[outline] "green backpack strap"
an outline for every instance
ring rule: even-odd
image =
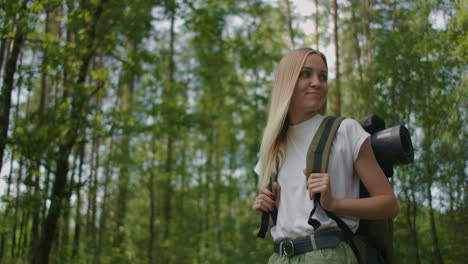
[[[257,234],[257,237],[264,238],[266,237],[266,234],[268,230],[270,215],[271,215],[273,223],[273,226],[276,225],[277,216],[278,212],[278,208],[277,210],[276,206],[272,212],[268,211],[267,212],[263,211],[262,213],[261,220],[261,224],[259,230]],[[267,187],[268,191],[274,192],[273,187],[273,182],[277,181],[277,174],[275,174],[270,178],[269,184]],[[277,168],[277,172],[278,174],[278,166]]]
[[[326,116],[323,120],[314,137],[312,140],[307,153],[306,162],[306,167],[307,175],[310,175],[310,173],[326,173],[328,168],[328,162],[332,144],[337,131],[341,123],[345,118],[343,117],[338,117]]]
[[[325,117],[310,144],[307,155],[306,164],[307,179],[311,173],[327,173],[328,167],[328,163],[332,145],[338,129],[342,122],[346,118],[340,117],[332,117],[329,116]],[[343,233],[346,242],[348,243],[355,253],[359,263],[361,263],[361,257],[353,241],[354,234],[347,224],[335,214],[322,208],[329,218],[335,221],[340,229]],[[316,219],[312,218],[320,202],[320,194],[316,194],[314,198],[314,206],[309,217],[308,224],[314,227],[314,231],[320,226],[320,222]]]
[[[323,120],[313,138],[310,145],[307,153],[306,162],[306,174],[308,178],[311,173],[326,173],[328,168],[328,164],[331,147],[338,129],[341,123],[345,118],[343,117],[338,117],[326,116]],[[320,222],[312,217],[313,216],[319,204],[320,200],[320,194],[316,194],[314,198],[314,206],[310,214],[308,222],[315,230],[320,226]]]

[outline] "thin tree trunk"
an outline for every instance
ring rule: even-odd
[[[42,196],[41,214],[41,218],[40,222],[43,223],[44,223],[47,215],[47,207],[46,205],[48,201],[50,189],[50,179],[51,173],[48,169],[46,172],[44,183],[44,186]],[[41,231],[39,226],[39,232]],[[39,239],[39,235],[38,233],[38,237]]]
[[[351,7],[351,23],[353,34],[353,44],[355,52],[356,60],[356,64],[358,69],[359,77],[359,81],[362,86],[363,78],[363,72],[361,62],[361,51],[358,38],[358,34],[357,25],[356,25],[358,22],[356,18],[356,0],[349,0]]]
[[[68,159],[73,144],[61,145],[58,154],[59,157],[56,161],[56,178],[53,187],[51,197],[51,204],[44,226],[41,238],[41,242],[36,252],[37,256],[33,260],[33,264],[47,264],[49,261],[49,254],[51,250],[53,241],[55,241],[58,224],[63,205],[65,202],[65,195],[67,174],[69,169]]]
[[[41,66],[41,79],[40,98],[39,109],[39,113],[43,113],[45,107],[47,94],[48,92],[47,80],[48,62],[48,54],[49,50],[47,44],[44,48],[43,53],[43,58]],[[50,30],[49,32],[50,17],[48,9],[46,9],[45,33],[45,34],[49,34]]]
[[[414,263],[419,264],[420,264],[419,246],[418,239],[416,221],[417,214],[417,210],[416,201],[412,199],[413,197],[410,196],[408,192],[409,192],[408,188],[404,188],[404,190],[403,191],[407,202],[406,213],[406,219],[407,223],[411,236],[412,241],[414,246],[416,262]]]
[[[126,161],[121,162],[119,171],[118,186],[117,199],[116,222],[116,228],[115,226],[116,234],[114,240],[114,247],[119,248],[120,252],[119,255],[116,255],[117,259],[116,261],[126,261],[123,259],[125,256],[125,234],[122,229],[124,225],[127,211],[128,194],[129,184],[129,173],[128,164],[129,147],[130,149],[129,142],[130,140],[128,135],[124,135],[121,144],[121,152]],[[128,131],[128,128],[125,129]]]
[[[91,242],[93,250],[93,255],[94,257],[93,262],[98,263],[100,255],[98,254],[99,250],[98,237],[98,231],[96,227],[97,223],[97,214],[98,208],[97,199],[97,195],[99,184],[98,177],[99,179],[100,155],[99,151],[100,147],[100,139],[98,134],[94,130],[94,144],[94,151],[92,155],[94,155],[94,167],[92,168],[93,172],[93,184],[94,188],[93,190],[92,211],[91,215],[92,229],[92,237],[93,241]],[[98,115],[101,114],[101,98],[99,95],[96,101],[96,109]],[[100,52],[98,61],[96,64],[98,69],[103,67],[103,54],[101,50]],[[104,85],[103,81],[98,81],[97,85],[99,86],[98,89],[103,89]]]
[[[292,22],[290,6],[289,0],[283,0],[286,9],[285,13],[287,21],[289,34],[291,46],[292,49],[295,49],[294,35],[294,31],[292,26]]]
[[[74,183],[76,169],[77,167],[77,163],[80,162],[80,149],[75,148],[73,160],[73,167],[71,170],[70,183],[67,189],[67,195],[66,202],[67,206],[64,208],[64,212],[62,218],[62,232],[60,237],[59,249],[60,258],[64,263],[68,263],[69,258],[70,254],[69,238],[70,222],[71,215],[70,213],[72,209],[70,203],[70,199],[76,184]]]
[[[16,196],[17,198],[15,202],[14,218],[13,227],[11,231],[12,233],[10,254],[11,256],[14,263],[16,259],[15,257],[17,255],[15,254],[16,250],[17,240],[17,231],[18,217],[20,209],[20,204],[21,198],[20,200],[21,194],[20,185],[23,180],[23,170],[24,160],[22,157],[19,162],[18,174],[18,178],[16,184]]]
[[[370,0],[365,0],[364,17],[364,29],[366,52],[366,62],[367,66],[366,79],[367,83],[371,83],[370,76],[370,66],[372,62],[371,37],[370,27],[371,21],[371,14],[370,16],[371,9]],[[372,101],[373,97],[373,89],[371,85],[369,85],[368,88],[368,97],[369,101]]]
[[[91,236],[93,240],[91,243],[93,250],[93,255],[94,257],[93,262],[97,264],[99,255],[96,253],[98,252],[97,247],[97,241],[98,230],[96,229],[97,213],[98,208],[97,207],[97,200],[98,178],[98,171],[100,159],[99,150],[100,145],[100,141],[98,137],[96,135],[95,148],[95,166],[93,169],[94,173],[93,174],[93,182],[94,180],[93,187],[93,194],[92,207],[91,220],[92,224],[91,225],[91,229],[92,231]],[[100,107],[100,103],[98,103],[98,107]]]
[[[77,139],[83,121],[84,121],[81,113],[84,109],[87,98],[78,95],[81,91],[76,91],[72,99],[69,120],[71,120],[71,126],[69,132],[58,146],[58,153],[56,161],[56,178],[53,187],[49,212],[42,233],[40,246],[36,249],[37,257],[33,260],[33,264],[47,264],[49,261],[49,255],[52,247],[52,243],[56,236],[58,220],[61,214],[62,208],[66,202],[67,176],[69,168],[68,158]],[[78,89],[83,85],[88,74],[88,67],[95,52],[96,27],[103,10],[103,5],[109,0],[101,0],[92,16],[92,21],[86,33],[88,37],[86,45],[84,48],[87,52],[82,58],[81,65],[75,87]]]
[[[148,250],[148,263],[151,264],[155,263],[154,256],[157,254],[153,254],[153,253],[155,249],[155,244],[157,231],[155,222],[156,220],[157,204],[155,192],[155,176],[153,172],[151,167],[149,170],[149,178],[150,176],[148,190],[149,188],[150,209],[149,226],[149,230],[150,234]]]
[[[221,164],[219,156],[221,151],[219,148],[219,125],[212,129],[214,130],[213,138],[214,158],[214,166],[215,170],[214,171],[215,175],[214,184],[214,200],[215,204],[214,215],[214,225],[213,223],[214,232],[215,254],[217,262],[221,262],[221,252],[222,246],[221,229],[220,225],[221,225],[220,215],[221,211],[221,197],[220,193],[221,179]]]
[[[315,40],[315,45],[317,50],[319,50],[319,5],[318,0],[315,0],[315,32],[314,32],[316,37]]]
[[[15,36],[14,37],[12,50],[7,60],[5,67],[5,72],[3,80],[2,89],[0,96],[0,169],[3,165],[3,160],[4,152],[8,135],[8,131],[10,119],[11,98],[11,94],[14,86],[14,76],[16,72],[17,68],[17,63],[21,49],[24,39],[24,33],[21,27],[18,25],[16,28]]]
[[[42,191],[40,188],[40,177],[35,176],[35,179],[33,201],[33,211],[31,231],[31,242],[29,248],[29,257],[30,259],[33,255],[35,246],[39,236],[39,232],[41,207],[42,206],[41,202],[42,194],[43,196]],[[37,170],[39,170],[39,164],[36,164]]]
[[[15,153],[13,149],[11,152],[10,166],[10,170],[7,179],[7,183],[6,196],[9,197],[11,196],[11,191],[13,179],[14,159]],[[3,229],[1,233],[0,244],[0,263],[2,263],[3,255],[4,257],[4,252],[6,237],[7,233],[8,233],[7,229]],[[16,101],[17,103],[15,109],[15,113],[14,120],[18,120],[19,110],[20,94],[21,96],[21,89],[17,89]],[[9,203],[6,207],[3,217],[3,224],[5,224],[9,216],[11,206]],[[16,123],[14,123],[13,132],[12,130],[13,134],[14,134],[16,130]]]
[[[101,206],[101,213],[99,227],[98,251],[96,255],[101,256],[103,246],[109,242],[107,231],[107,224],[109,212],[108,206],[109,202],[109,185],[111,181],[112,167],[112,163],[110,158],[105,162],[104,172],[103,195],[103,200]],[[114,152],[113,150],[114,146],[112,136],[110,139],[108,157],[113,157],[112,156]]]
[[[197,175],[199,175],[198,180],[198,184],[203,191],[197,192],[197,211],[199,212],[199,216],[200,221],[197,226],[197,233],[201,239],[201,234],[205,233],[208,227],[206,215],[205,211],[209,208],[204,206],[204,199],[208,199],[209,189],[207,188],[207,184],[204,184],[204,180],[207,181],[207,173],[203,172],[200,167],[197,171]],[[201,253],[205,246],[205,240],[201,240],[201,242],[197,244],[197,262],[199,263],[203,262],[203,257]],[[197,158],[200,158],[200,155],[197,155]],[[209,155],[208,158],[209,161]]]
[[[432,184],[432,175],[428,175],[426,176],[430,177],[429,181],[427,185],[426,192],[428,198],[429,210],[429,219],[432,243],[432,251],[434,255],[436,263],[439,264],[444,264],[441,252],[439,246],[437,231],[435,222],[433,209],[432,202],[432,194],[431,190]]]
[[[92,146],[90,155],[91,159],[91,169],[89,177],[88,186],[88,205],[86,217],[86,241],[87,239],[86,256],[90,258],[96,255],[96,213],[97,179],[97,175],[98,151],[99,145],[97,137],[94,131],[91,144]],[[90,263],[92,259],[88,259],[88,263]]]
[[[163,206],[164,224],[162,240],[165,246],[167,245],[171,235],[171,224],[172,208],[171,204],[173,193],[172,179],[173,161],[173,145],[174,141],[172,133],[167,133],[165,142],[166,158],[164,166],[164,170],[165,180],[164,184],[165,188],[163,202]],[[170,27],[169,52],[168,61],[169,67],[167,73],[168,86],[167,86],[162,97],[166,100],[174,100],[168,96],[170,96],[170,91],[174,90],[175,84],[174,79],[175,67],[174,54],[175,32],[175,19],[176,13],[175,4],[173,1],[170,7],[171,18]],[[167,248],[162,248],[162,263],[170,263],[170,261]]]
[[[3,68],[3,64],[6,52],[9,46],[9,39],[7,38],[1,38],[0,47],[0,73],[2,72]]]
[[[116,257],[115,262],[123,262],[127,261],[125,252],[126,250],[125,241],[126,237],[123,228],[125,224],[125,219],[127,214],[128,194],[129,190],[130,176],[129,170],[131,129],[132,129],[128,123],[128,120],[124,120],[122,135],[122,140],[120,144],[120,150],[122,162],[119,165],[119,172],[117,197],[116,226],[116,234],[113,241],[114,247],[119,248],[120,253]],[[122,85],[121,98],[121,111],[127,114],[130,114],[132,110],[134,86],[134,76],[133,72],[130,72],[130,78]],[[132,47],[136,53],[136,45]],[[122,75],[120,79],[124,79]]]
[[[336,115],[339,116],[341,115],[341,97],[340,76],[340,67],[339,48],[338,23],[337,25],[338,9],[337,0],[333,0],[333,9],[334,31],[334,41],[335,47],[336,67],[335,88],[336,92],[335,95],[335,99]]]
[[[78,181],[75,186],[76,198],[75,223],[74,236],[73,241],[72,254],[72,258],[77,263],[81,262],[79,261],[80,253],[79,255],[80,247],[81,225],[82,225],[81,220],[81,213],[80,211],[82,202],[81,199],[81,193],[82,177],[83,167],[85,152],[85,148],[84,143],[80,143],[79,156],[78,177]]]
[[[28,242],[27,236],[27,232],[26,228],[30,218],[30,208],[23,208],[19,233],[18,246],[19,244],[15,257],[18,258],[22,259],[23,258],[24,250],[28,248],[27,246]],[[31,189],[27,192],[31,193]]]
[[[172,177],[172,172],[173,158],[172,160],[173,152],[173,140],[171,135],[167,135],[165,150],[166,148],[166,158],[164,167],[165,183],[164,182],[165,189],[163,202],[164,218],[163,239],[165,245],[167,245],[168,240],[170,239],[171,233],[171,224],[172,208],[171,203],[173,194]],[[164,253],[161,255],[163,256],[162,263],[170,263],[169,257],[167,254],[168,250],[167,248],[163,248]]]

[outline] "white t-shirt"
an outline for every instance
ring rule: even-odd
[[[302,171],[306,166],[306,157],[308,149],[313,137],[324,118],[322,115],[316,115],[310,119],[288,128],[286,146],[286,157],[278,173],[278,182],[281,187],[281,200],[279,204],[277,223],[270,231],[274,240],[291,239],[306,236],[313,232],[313,227],[308,224],[308,218],[313,207],[313,203],[306,188],[306,177]],[[344,119],[340,126],[333,143],[329,159],[328,172],[330,176],[332,195],[337,198],[359,198],[359,177],[354,175],[354,169],[353,165],[357,158],[362,145],[369,135],[358,122],[352,119]],[[321,224],[317,230],[337,226],[335,222],[327,216],[320,206],[316,210],[314,216]],[[340,217],[355,233],[360,221],[354,217]],[[259,161],[254,170],[260,176],[261,166]]]

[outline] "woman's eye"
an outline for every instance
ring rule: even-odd
[[[311,76],[310,72],[306,71],[304,71],[300,73],[300,76],[303,77],[310,77]]]
[[[320,79],[324,81],[327,81],[327,75],[322,74],[321,76],[320,74]]]

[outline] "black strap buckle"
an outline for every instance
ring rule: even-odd
[[[281,245],[280,253],[281,251],[282,253],[282,254],[288,257],[293,256],[295,252],[294,248],[294,244],[292,240],[287,240],[289,241],[284,241]]]

